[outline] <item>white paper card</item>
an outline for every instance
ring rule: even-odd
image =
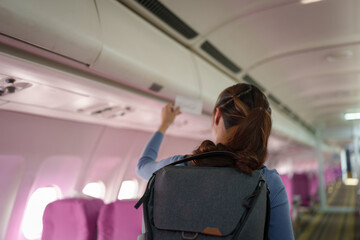
[[[190,98],[182,96],[176,96],[175,103],[175,108],[179,106],[180,106],[180,111],[186,113],[188,113],[197,115],[201,115],[202,111],[202,104],[203,106],[202,100],[198,99]]]

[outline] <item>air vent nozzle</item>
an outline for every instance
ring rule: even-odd
[[[16,80],[12,78],[6,78],[2,80],[0,80],[0,96],[4,96],[9,94],[13,94],[30,87],[33,85],[31,83],[23,82],[16,82]]]
[[[156,92],[162,91],[160,90],[164,87],[162,85],[155,83],[154,83],[150,86],[149,90]]]

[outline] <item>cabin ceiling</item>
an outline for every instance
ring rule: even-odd
[[[7,45],[88,73],[84,80],[74,81],[60,76],[56,81],[47,67],[48,62],[41,60],[39,64],[45,66],[39,71],[32,66],[24,67],[25,62],[10,64],[12,60],[4,55],[1,74],[33,83],[32,94],[24,92],[20,95],[2,96],[0,103],[1,108],[20,111],[40,106],[44,108],[79,113],[79,109],[97,105],[115,108],[123,102],[131,101],[131,97],[122,99],[114,91],[114,82],[142,91],[134,100],[134,106],[149,97],[168,101],[178,94],[191,97],[201,98],[204,102],[204,112],[210,113],[220,90],[237,82],[248,82],[259,86],[268,96],[274,110],[274,128],[300,142],[311,145],[315,144],[315,129],[326,130],[331,129],[351,129],[353,122],[346,122],[343,118],[344,113],[360,110],[359,60],[360,42],[360,2],[356,0],[325,0],[309,4],[301,4],[301,0],[269,0],[265,1],[243,0],[184,0],[180,1],[166,0],[98,0],[92,1],[80,0],[75,4],[70,0],[37,5],[24,1],[2,0],[0,4],[0,41],[4,52],[10,51]],[[94,77],[108,80],[101,97],[98,86],[85,79]],[[327,140],[341,143],[352,138],[351,134],[339,140],[326,133]],[[35,90],[42,96],[57,96],[49,102],[34,95]],[[162,90],[155,92],[148,88],[154,83],[162,86]],[[202,135],[210,135],[208,126],[200,131]],[[133,117],[129,124],[138,125]],[[148,112],[149,120],[155,119],[149,115],[158,114]],[[187,124],[179,123],[182,128]],[[145,108],[151,109],[151,104]],[[151,125],[143,127],[150,129]],[[141,98],[142,93],[147,96]]]
[[[236,74],[224,69],[241,83],[245,75],[249,75],[284,106],[308,124],[316,128],[339,128],[345,126],[352,127],[352,122],[344,121],[344,112],[360,111],[360,15],[360,0],[325,0],[308,4],[301,4],[300,0],[272,0],[264,1],[242,0],[209,0],[203,1],[185,0],[181,1],[163,0],[159,1],[195,31],[199,34],[191,39],[187,39],[165,24],[161,23],[157,17],[139,9],[143,7],[133,1],[127,0],[122,0],[122,2],[175,38],[195,51],[223,70],[223,66],[206,54],[201,48],[204,41],[208,41],[234,63],[243,70]]]

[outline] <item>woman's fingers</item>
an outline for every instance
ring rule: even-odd
[[[165,132],[167,129],[173,122],[178,114],[180,114],[180,107],[176,107],[176,109],[174,109],[174,104],[175,103],[171,102],[162,108],[161,117],[162,120],[159,129],[160,132],[165,133]]]
[[[175,111],[175,115],[179,115],[181,113],[180,110],[180,106],[176,107]]]

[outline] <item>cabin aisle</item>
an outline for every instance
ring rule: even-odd
[[[321,240],[360,240],[360,230],[359,225],[360,223],[359,214],[355,213],[317,213],[312,216],[302,220],[300,224],[301,232],[299,231],[296,236],[296,240],[306,240],[310,239]],[[338,182],[335,186],[334,192],[330,196],[328,202],[329,206],[338,206],[355,207],[357,198],[356,194],[357,186],[347,186]]]

